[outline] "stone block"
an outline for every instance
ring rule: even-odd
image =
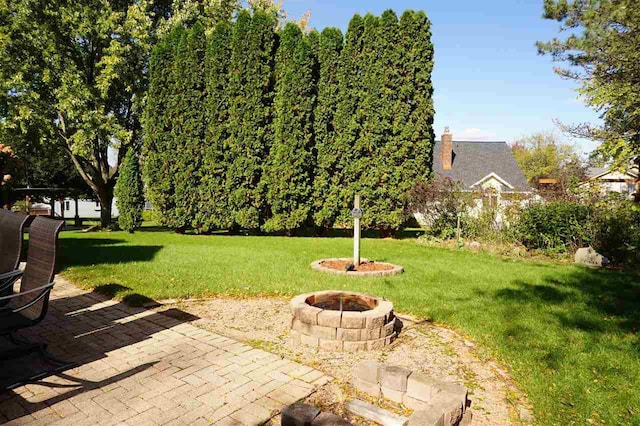
[[[311,426],[351,426],[351,423],[336,415],[328,412],[322,412],[315,418],[311,424]]]
[[[394,332],[393,333],[385,338],[385,344],[388,345],[392,343],[396,338],[398,333]]]
[[[348,341],[361,341],[361,329],[350,329],[338,328],[336,336],[337,340]]]
[[[317,324],[320,326],[337,328],[341,327],[341,318],[342,314],[340,311],[326,310],[322,310],[318,315],[317,320]]]
[[[361,334],[362,340],[376,340],[380,338],[380,337],[384,337],[386,336],[381,336],[383,328],[379,327],[377,328],[369,328],[363,329],[361,330]]]
[[[354,366],[352,372],[353,376],[360,379],[370,383],[379,383],[380,379],[380,375],[379,371],[382,366],[382,364],[372,360],[366,360],[361,362]]]
[[[385,321],[386,317],[386,314],[382,314],[377,310],[372,311],[367,311],[362,313],[365,319],[365,327],[368,329],[378,329],[384,326]]]
[[[357,377],[353,377],[353,384],[355,388],[362,392],[372,396],[375,398],[379,398],[381,394],[381,390],[379,384],[366,381],[361,379]]]
[[[412,398],[425,402],[430,402],[434,400],[438,393],[440,393],[443,386],[444,382],[418,372],[413,372],[409,377],[407,383],[407,395]]]
[[[366,351],[367,349],[367,345],[365,341],[344,341],[343,344],[343,349],[348,352],[353,352]]]
[[[300,337],[300,342],[303,344],[314,347],[318,347],[319,345],[319,341],[318,337],[305,335],[306,334],[301,334]]]
[[[336,328],[330,327],[326,327],[315,325],[317,326],[310,326],[310,334],[319,338],[329,340],[336,339]]]
[[[305,323],[296,318],[294,318],[292,322],[292,329],[301,333],[310,335],[311,333],[311,324]]]
[[[437,412],[443,413],[444,425],[447,426],[457,426],[462,419],[464,413],[465,407],[464,403],[459,398],[446,393],[442,393],[431,403]]]
[[[415,411],[422,411],[427,410],[433,408],[430,404],[421,400],[410,397],[407,392],[404,396],[403,400],[403,404],[407,407]]]
[[[395,319],[390,322],[384,325],[383,330],[384,335],[380,337],[386,337],[392,335],[394,332],[395,323]]]
[[[298,403],[287,406],[283,409],[281,415],[281,426],[310,426],[315,418],[320,414],[320,410],[316,407],[308,404]]]
[[[295,330],[291,330],[290,333],[292,340],[296,343],[300,343],[300,334],[299,332]]]
[[[294,316],[296,314],[298,309],[300,306],[305,304],[305,302],[307,295],[302,294],[304,295],[295,296],[290,302],[290,306],[291,312]]]
[[[343,311],[341,319],[341,327],[351,329],[360,329],[365,328],[365,319],[361,312],[357,312]]]
[[[431,409],[427,410],[414,412],[409,418],[408,426],[444,426],[444,417],[442,414],[435,411]]]
[[[332,351],[342,351],[343,347],[343,342],[339,340],[329,340],[321,338],[319,340],[319,347],[321,350]]]
[[[392,401],[399,403],[403,403],[405,392],[400,390],[392,389],[387,387],[381,386],[381,392],[383,397]]]
[[[409,369],[397,366],[383,366],[380,370],[380,383],[383,388],[387,388],[403,392],[406,392],[407,388],[408,377],[410,376],[411,372]]]
[[[459,424],[459,426],[468,426],[472,424],[473,412],[470,410],[466,410],[463,415],[463,417]]]
[[[383,339],[369,340],[367,342],[367,349],[370,350],[380,350],[384,348],[386,339],[382,338]]]
[[[305,304],[298,306],[297,310],[295,315],[297,319],[304,323],[312,325],[317,325],[317,319],[318,315],[322,310],[316,307]]]

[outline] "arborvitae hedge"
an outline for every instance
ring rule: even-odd
[[[336,28],[326,28],[320,35],[317,55],[319,64],[318,98],[315,113],[314,134],[315,138],[316,160],[313,203],[314,211],[314,221],[317,227],[326,228],[333,226],[336,215],[341,185],[338,166],[340,158],[340,153],[336,148],[336,129],[335,117],[340,96],[340,89],[338,78],[340,56],[343,46],[343,36],[340,30]]]
[[[138,158],[133,149],[129,149],[124,159],[114,191],[119,214],[118,219],[118,223],[121,229],[133,233],[142,224],[142,214],[145,202],[143,191],[142,177]]]
[[[204,58],[206,41],[203,26],[197,22],[191,29],[185,31],[178,44],[174,71],[177,75],[176,80],[177,95],[173,105],[174,113],[174,125],[173,130],[174,142],[174,154],[171,160],[175,191],[175,207],[171,215],[173,227],[181,230],[193,225],[199,203],[200,182],[204,153],[205,119],[203,105],[205,101],[204,66]]]
[[[146,186],[147,197],[155,209],[160,213],[158,216],[164,225],[173,226],[171,218],[175,209],[174,199],[175,191],[172,166],[172,160],[174,155],[173,142],[173,136],[174,118],[172,112],[177,93],[175,89],[175,79],[179,76],[173,71],[176,54],[176,46],[183,33],[182,28],[177,28],[155,46],[150,59],[150,83],[147,98],[144,123],[144,144],[143,148],[144,164],[144,175]]]
[[[226,192],[229,199],[229,205],[235,224],[244,229],[259,229],[264,222],[267,207],[265,194],[260,185],[263,170],[273,137],[272,130],[273,68],[277,37],[275,30],[277,22],[275,15],[266,11],[258,10],[252,15],[244,9],[239,14],[234,25],[231,45],[232,49],[229,75],[228,95],[230,99],[227,127],[229,135],[227,143],[229,158],[226,180]]]
[[[270,216],[263,226],[264,231],[277,231],[292,230],[302,227],[310,216],[312,205],[312,182],[315,160],[313,154],[313,113],[315,102],[315,61],[310,40],[305,36],[297,25],[289,22],[280,33],[280,42],[276,57],[275,74],[274,127],[274,141],[267,160],[262,183],[266,189],[266,200],[270,208]]]
[[[206,121],[206,129],[204,145],[203,169],[200,192],[200,203],[196,217],[196,223],[202,232],[206,232],[217,229],[229,229],[233,227],[234,221],[233,215],[229,208],[226,186],[228,162],[232,160],[226,148],[229,131],[228,127],[230,98],[228,93],[229,83],[229,69],[231,57],[231,47],[232,24],[228,22],[221,22],[216,25],[209,39],[205,63],[205,76],[207,97],[204,104]]]
[[[365,226],[390,231],[400,228],[407,217],[405,196],[416,180],[425,179],[431,171],[433,108],[431,74],[433,63],[430,24],[423,12],[406,11],[400,19],[390,10],[380,17],[354,15],[344,39],[339,30],[331,28],[305,35],[292,23],[277,31],[277,18],[272,11],[257,9],[252,12],[243,9],[234,20],[219,20],[205,38],[202,26],[172,31],[154,50],[151,61],[151,83],[145,121],[145,174],[150,201],[161,211],[164,223],[175,228],[193,227],[200,232],[238,228],[272,231],[291,231],[312,223],[321,228],[348,225],[354,192],[362,193]]]

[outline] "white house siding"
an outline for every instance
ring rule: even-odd
[[[96,201],[88,199],[78,199],[78,216],[81,218],[96,219],[100,219],[100,204]],[[72,198],[66,198],[63,203],[64,211],[64,218],[71,218],[75,217],[75,200]],[[112,217],[116,217],[119,215],[116,203],[116,199],[114,198],[112,206]],[[55,201],[55,215],[61,218],[61,206],[59,201]]]

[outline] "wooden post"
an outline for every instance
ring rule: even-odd
[[[360,222],[360,217],[361,213],[357,214],[360,210],[360,195],[356,194],[354,198],[354,208],[353,212],[354,222],[354,239],[353,260],[353,264],[357,267],[360,263],[360,239],[361,235]]]

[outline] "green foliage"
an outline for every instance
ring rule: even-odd
[[[0,2],[0,126],[25,134],[36,128],[38,134],[47,138],[46,142],[62,145],[82,177],[100,199],[102,208],[101,221],[104,227],[110,222],[111,202],[121,156],[116,167],[109,167],[109,147],[125,149],[138,146],[141,133],[139,116],[147,85],[148,58],[157,23],[169,12],[165,1],[143,1],[97,2],[85,0],[70,2],[59,0],[16,0]]]
[[[146,112],[145,173],[150,200],[163,215],[163,223],[177,229],[195,228],[196,232],[210,232],[215,229],[239,229],[292,232],[313,222],[322,229],[349,223],[353,194],[361,192],[365,211],[363,226],[390,231],[399,229],[407,219],[407,193],[416,181],[426,179],[430,173],[433,103],[430,77],[433,57],[429,22],[424,13],[406,12],[402,24],[391,10],[380,16],[353,17],[345,43],[338,29],[325,29],[322,34],[312,31],[306,35],[299,24],[290,23],[278,31],[281,12],[271,1],[258,1],[238,13],[236,20],[218,20],[214,27],[206,29],[209,44],[203,48],[205,28],[198,19],[187,29],[182,24],[162,38],[151,58],[151,84]]]
[[[560,201],[544,204],[533,204],[521,212],[520,219],[516,227],[516,234],[524,246],[530,249],[541,249],[559,252],[570,252],[576,249],[590,244],[589,222],[591,215],[591,208],[577,202],[565,202]]]
[[[566,126],[568,130],[579,136],[592,138],[604,142],[596,149],[606,157],[616,159],[618,164],[626,166],[629,160],[635,158],[636,165],[640,165],[640,73],[640,10],[637,0],[606,0],[598,1],[544,0],[545,18],[561,22],[561,30],[570,35],[563,39],[557,38],[545,43],[538,42],[538,52],[552,55],[554,60],[566,62],[570,67],[555,69],[560,76],[576,80],[580,85],[579,92],[587,104],[600,112],[605,124],[601,127],[585,124],[574,126]]]
[[[511,148],[514,156],[525,176],[532,185],[536,185],[539,178],[554,178],[559,180],[561,191],[565,193],[570,188],[574,187],[582,181],[585,176],[585,169],[574,146],[562,143],[551,133],[537,133],[514,142]]]
[[[144,198],[141,172],[138,158],[134,151],[130,149],[125,156],[120,172],[119,178],[114,190],[116,198],[116,203],[119,212],[118,223],[122,230],[132,233],[142,224],[142,214],[145,202]]]
[[[337,215],[336,206],[337,198],[340,188],[340,170],[336,167],[340,160],[341,152],[336,149],[336,129],[335,117],[340,94],[338,78],[341,52],[343,47],[343,36],[340,30],[336,28],[325,28],[320,35],[317,54],[319,65],[318,98],[314,116],[315,120],[314,124],[316,159],[316,165],[314,179],[314,221],[317,226],[330,228]]]
[[[196,228],[203,232],[219,229],[231,229],[234,223],[233,215],[229,210],[226,188],[227,172],[228,164],[233,160],[226,148],[226,142],[229,135],[228,127],[230,98],[228,93],[229,81],[229,69],[231,57],[231,39],[233,28],[231,22],[221,22],[216,25],[209,39],[205,62],[205,73],[207,98],[205,99],[206,131],[204,143],[204,162],[200,192],[200,203],[196,217]]]
[[[161,224],[173,226],[172,212],[175,208],[175,199],[176,193],[173,176],[172,163],[174,158],[173,133],[174,124],[173,115],[174,106],[177,102],[178,93],[176,89],[178,74],[175,70],[176,65],[177,45],[183,35],[184,29],[178,27],[162,40],[158,44],[154,49],[150,61],[150,82],[145,115],[145,136],[143,149],[144,157],[144,174],[148,197],[155,210],[160,211]]]
[[[294,23],[288,23],[280,34],[280,42],[276,57],[275,71],[274,128],[274,141],[269,154],[262,184],[266,187],[266,197],[270,210],[270,216],[263,226],[264,231],[290,231],[302,227],[307,221],[310,215],[312,204],[312,182],[314,166],[313,150],[313,113],[315,102],[315,90],[316,84],[314,72],[316,59],[313,54],[311,42]]]
[[[616,264],[628,263],[637,265],[640,260],[640,208],[633,203],[624,201],[622,202],[612,202],[600,204],[594,211],[590,224],[590,230],[592,237],[592,246],[600,253]]]
[[[235,224],[245,229],[259,229],[264,222],[267,207],[264,192],[260,185],[263,169],[264,161],[268,154],[273,138],[271,123],[273,92],[273,66],[276,43],[275,27],[278,21],[274,15],[262,10],[256,10],[252,16],[247,10],[240,12],[234,25],[231,43],[232,50],[229,71],[230,76],[228,90],[229,101],[228,134],[226,145],[230,159],[226,176],[226,192],[229,202],[229,208]]]
[[[167,219],[169,226],[180,230],[191,226],[196,216],[199,203],[200,181],[203,159],[205,124],[204,110],[202,106],[205,101],[204,66],[204,56],[206,45],[204,28],[200,23],[196,23],[192,28],[184,31],[178,42],[173,71],[176,75],[175,80],[172,109],[169,113],[173,121],[172,136],[172,155],[170,159],[170,173],[174,188],[174,206]]]

